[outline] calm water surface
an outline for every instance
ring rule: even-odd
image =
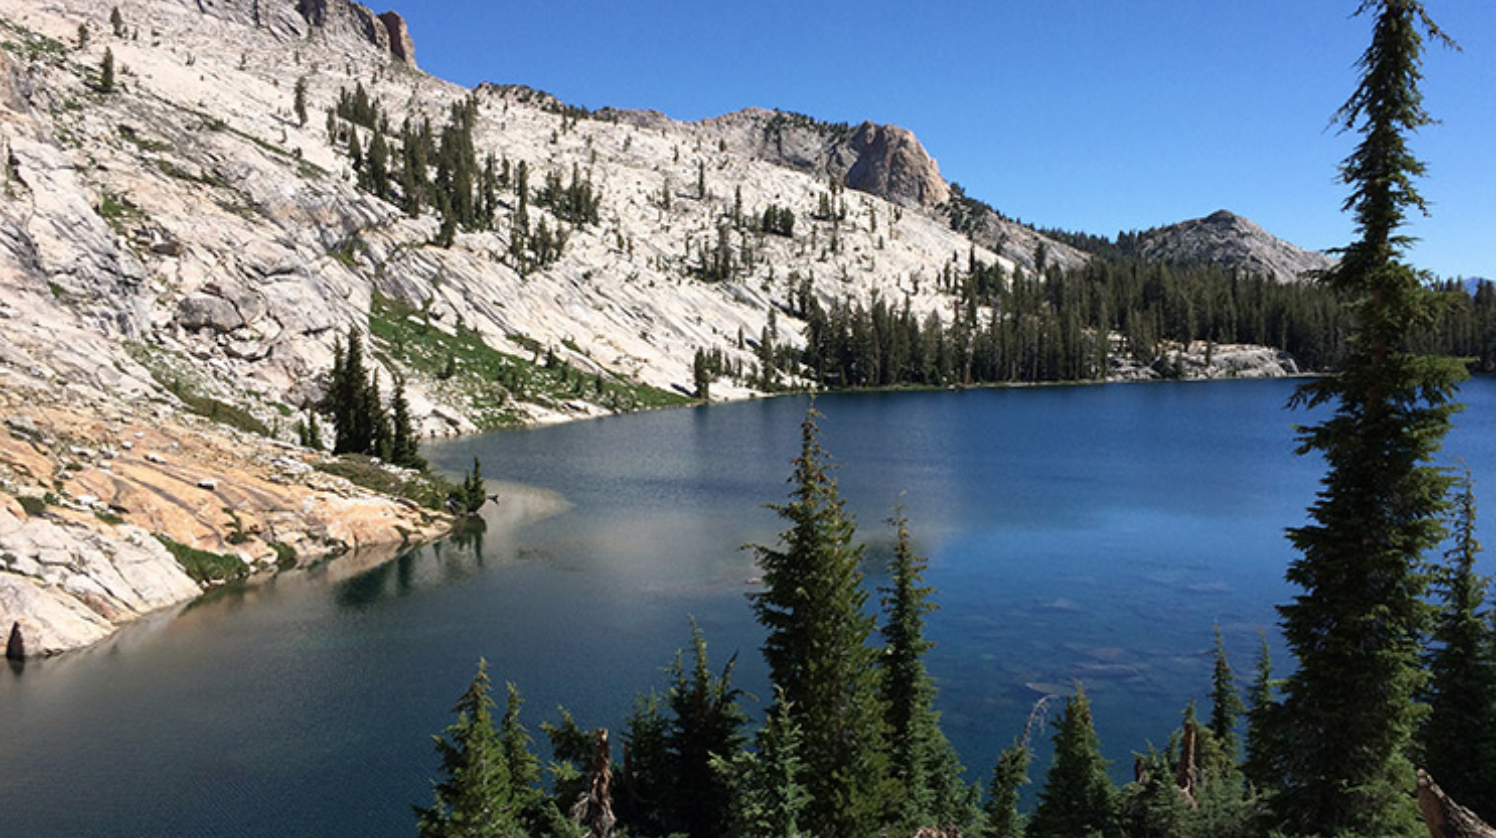
[[[426,805],[436,763],[430,737],[451,721],[449,709],[484,655],[495,679],[520,685],[533,733],[565,703],[585,726],[619,726],[637,691],[658,688],[695,615],[718,663],[739,651],[738,682],[755,695],[768,695],[756,626],[745,597],[757,572],[743,543],[771,543],[782,524],[763,504],[784,499],[806,401],[790,398],[610,419],[450,441],[427,452],[441,467],[464,471],[476,454],[503,497],[481,542],[427,547],[368,570],[347,561],[213,598],[134,627],[94,650],[0,670],[0,835],[409,835],[411,804]],[[841,464],[836,475],[868,549],[870,584],[881,585],[892,534],[884,522],[901,496],[941,607],[928,624],[945,723],[974,779],[984,779],[1039,697],[1081,678],[1093,697],[1103,747],[1121,778],[1130,772],[1131,752],[1165,741],[1186,701],[1208,690],[1212,624],[1220,624],[1238,670],[1250,671],[1259,630],[1273,626],[1273,605],[1292,595],[1281,576],[1292,556],[1281,530],[1301,522],[1322,470],[1318,460],[1293,457],[1289,382],[1055,388],[822,397],[822,443]],[[1496,381],[1472,381],[1445,456],[1470,463],[1486,510],[1496,509]]]

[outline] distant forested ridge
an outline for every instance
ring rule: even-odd
[[[962,270],[949,266],[937,280],[959,298],[949,318],[915,317],[907,306],[880,297],[822,305],[805,292],[789,305],[790,313],[804,318],[806,346],[801,358],[778,356],[783,371],[798,359],[808,376],[822,386],[837,388],[1103,380],[1120,358],[1171,374],[1170,353],[1192,342],[1262,345],[1290,352],[1302,370],[1327,372],[1340,369],[1354,314],[1344,306],[1343,293],[1314,282],[1284,283],[1215,266],[1174,266],[1125,257],[1094,259],[1082,268],[1064,272],[1051,266],[1041,275],[970,259]],[[1431,327],[1413,337],[1418,352],[1462,358],[1476,372],[1496,372],[1496,284],[1482,280],[1470,294],[1463,283],[1452,281],[1435,284],[1438,314]]]

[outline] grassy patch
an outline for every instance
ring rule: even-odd
[[[538,364],[491,348],[475,333],[459,327],[455,335],[432,325],[423,312],[376,294],[371,305],[369,329],[378,342],[376,349],[382,356],[437,382],[444,395],[465,402],[477,425],[486,429],[515,425],[522,420],[515,401],[529,402],[555,409],[567,401],[589,402],[616,412],[685,404],[690,400],[675,394],[603,374],[586,373],[551,357]],[[543,347],[527,338],[519,341],[539,357]]]
[[[132,358],[146,367],[156,381],[179,399],[193,413],[240,430],[271,438],[273,432],[262,421],[246,410],[202,393],[191,372],[191,362],[184,357],[136,342],[126,342],[125,348]]]
[[[132,127],[122,124],[117,126],[118,133],[122,138],[131,143],[141,150],[147,152],[162,152],[172,150],[173,146],[169,143],[143,137]]]
[[[111,511],[103,509],[97,509],[94,514],[101,521],[112,526],[116,526],[124,523],[124,519],[117,514]]]
[[[43,513],[48,505],[47,501],[44,498],[30,495],[19,495],[15,497],[22,508],[29,517],[35,517]]]
[[[338,459],[321,462],[315,466],[317,470],[342,477],[363,488],[383,494],[406,498],[426,508],[440,510],[445,508],[447,497],[458,489],[456,484],[439,475],[431,473],[404,474],[387,469],[373,462],[369,457],[362,455],[342,455]]]
[[[285,570],[294,567],[297,563],[297,554],[294,548],[281,542],[269,542],[269,546],[273,549],[276,555],[276,568],[279,570]]]
[[[244,563],[235,557],[190,547],[158,534],[157,539],[162,543],[191,578],[201,584],[216,584],[245,577],[248,571]]]
[[[252,414],[241,408],[199,393],[182,379],[173,377],[161,382],[168,390],[178,397],[191,412],[209,419],[243,431],[267,437],[271,436],[271,431],[266,425]]]

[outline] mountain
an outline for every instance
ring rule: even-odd
[[[0,634],[9,631],[18,654],[46,653],[89,643],[137,615],[196,594],[205,583],[182,564],[234,575],[267,572],[346,552],[354,565],[445,529],[448,517],[383,494],[419,478],[378,464],[334,461],[294,444],[351,333],[362,336],[384,395],[399,381],[418,431],[432,436],[689,402],[696,353],[711,353],[724,369],[751,371],[770,344],[801,346],[797,301],[887,301],[922,319],[950,319],[956,300],[950,278],[974,260],[1011,271],[1084,265],[1087,254],[1007,219],[949,184],[912,132],[892,125],[832,125],[798,114],[752,109],[687,123],[651,111],[582,110],[524,86],[484,84],[470,91],[422,72],[403,20],[345,0],[142,0],[117,6],[110,0],[0,0],[0,325]],[[429,187],[387,182],[396,155],[429,145]],[[753,396],[756,379],[745,372],[712,383],[713,398]],[[1240,374],[1285,369],[1271,356]],[[1206,358],[1247,357],[1207,346]],[[1157,374],[1134,364],[1126,375]]]
[[[1219,210],[1205,217],[1143,231],[1130,245],[1131,252],[1147,260],[1186,265],[1212,265],[1271,277],[1281,282],[1302,282],[1310,273],[1327,270],[1335,261],[1323,253],[1307,250],[1275,237],[1251,221],[1225,210]]]

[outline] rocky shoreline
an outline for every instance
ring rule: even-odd
[[[451,517],[357,487],[345,479],[316,470],[319,454],[180,413],[166,402],[127,404],[47,382],[30,381],[8,369],[0,369],[0,545],[0,625],[10,658],[43,657],[91,645],[145,614],[196,598],[219,582],[208,576],[193,577],[168,545],[180,545],[229,562],[227,576],[252,580],[347,553],[377,551],[393,557],[400,546],[438,539],[450,529]]]

